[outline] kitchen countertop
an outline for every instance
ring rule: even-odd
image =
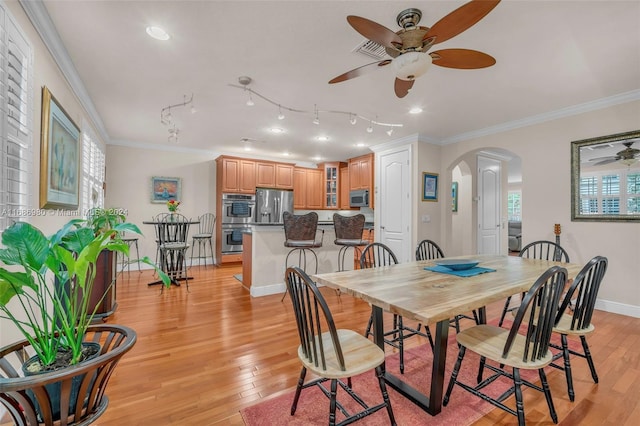
[[[248,225],[255,226],[267,226],[265,227],[274,226],[283,226],[283,223],[251,223]],[[319,221],[317,226],[333,226],[333,221]],[[366,230],[370,230],[374,228],[374,223],[372,222],[365,222],[364,229]]]

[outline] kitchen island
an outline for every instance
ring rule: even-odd
[[[286,288],[284,281],[285,267],[285,262],[287,255],[291,249],[284,246],[285,237],[283,224],[252,224],[250,228],[250,235],[245,235],[243,240],[248,246],[243,253],[243,284],[254,297],[280,293],[284,293]],[[322,222],[318,224],[317,239],[320,239],[320,234],[324,229],[323,246],[318,248],[314,249],[318,259],[318,273],[326,273],[338,271],[338,254],[340,247],[334,244],[335,236],[333,222]],[[307,274],[315,274],[315,267],[312,255],[307,257],[308,267]],[[297,266],[298,256],[294,253],[289,259],[289,264]],[[353,265],[345,265],[347,269],[352,269]]]

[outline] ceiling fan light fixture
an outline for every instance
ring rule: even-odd
[[[396,72],[396,77],[402,80],[412,81],[424,74],[428,70],[432,63],[432,57],[428,54],[419,52],[411,51],[398,56],[394,59],[392,63]]]
[[[629,167],[633,166],[635,164],[639,161],[637,158],[628,158],[626,159],[619,160],[621,161],[619,162]]]

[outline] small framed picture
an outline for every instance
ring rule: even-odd
[[[452,212],[457,212],[458,210],[458,182],[452,182]]]
[[[151,203],[165,203],[170,200],[181,201],[181,178],[175,177],[167,177],[155,176],[151,178]]]
[[[438,174],[435,173],[423,172],[423,190],[422,201],[437,201],[438,185]]]

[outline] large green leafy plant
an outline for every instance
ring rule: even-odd
[[[90,299],[96,274],[96,264],[101,251],[107,250],[128,255],[129,246],[120,239],[121,232],[141,233],[136,225],[112,219],[108,226],[97,226],[94,220],[73,219],[66,224],[52,236],[48,237],[30,223],[17,222],[2,233],[2,248],[0,252],[0,261],[10,269],[0,267],[0,318],[11,320],[30,343],[45,368],[54,362],[58,351],[67,351],[71,353],[70,365],[81,361],[83,338],[98,307],[90,307]],[[169,286],[169,277],[161,271],[157,271],[165,284]],[[146,257],[140,260],[155,267],[155,265]]]

